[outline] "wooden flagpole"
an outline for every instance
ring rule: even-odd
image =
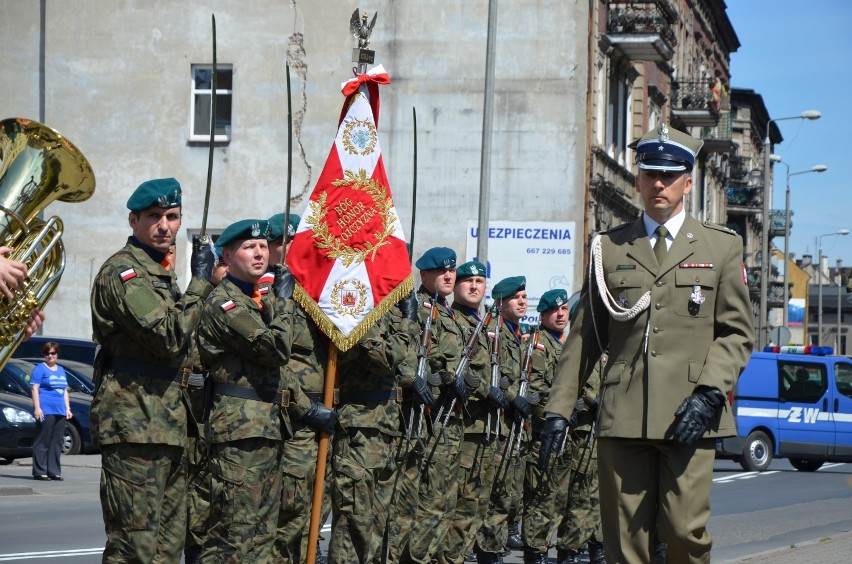
[[[318,543],[324,484],[324,478],[326,470],[329,435],[325,433],[320,434],[311,510],[307,555],[303,555],[306,559],[307,564],[315,564],[316,556],[316,548]],[[333,342],[329,342],[328,358],[323,389],[323,402],[326,407],[333,408],[333,400],[337,369],[338,348]]]

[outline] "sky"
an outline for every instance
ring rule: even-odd
[[[784,140],[773,149],[789,166],[790,174],[805,171],[821,163],[828,167],[827,172],[799,174],[790,178],[791,209],[793,213],[789,249],[798,258],[805,254],[816,255],[818,236],[852,227],[852,78],[852,0],[726,0],[728,16],[741,44],[739,50],[731,55],[732,87],[751,89],[762,96],[771,118],[795,116],[813,108],[823,114],[819,120],[786,120],[777,122]],[[852,267],[852,235],[822,237],[822,253],[833,267],[840,258],[844,267]],[[784,209],[787,168],[776,163],[772,208]],[[772,242],[783,251],[784,237],[776,237]]]

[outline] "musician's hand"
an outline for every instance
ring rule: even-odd
[[[42,324],[45,318],[44,310],[37,309],[32,311],[24,329],[25,340],[34,334]]]
[[[7,299],[11,302],[14,298],[13,290],[17,290],[22,286],[27,275],[27,268],[23,263],[7,258],[13,252],[12,248],[4,246],[0,248],[0,290]]]

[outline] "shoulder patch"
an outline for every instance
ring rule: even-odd
[[[274,282],[274,273],[270,272],[266,272],[268,273],[263,274],[258,281],[258,285],[271,284]]]
[[[262,296],[268,294],[270,289],[268,285],[259,285],[258,289],[258,293]]]
[[[425,302],[422,304],[424,308],[430,309],[432,307],[430,302]]]
[[[136,277],[137,274],[134,268],[129,268],[119,273],[119,277],[122,282],[126,282]]]
[[[706,221],[702,222],[703,226],[731,235],[738,235],[735,231],[723,225],[709,222],[710,221]]]
[[[224,312],[228,312],[236,307],[236,305],[234,301],[229,299],[221,304],[220,303],[220,307]]]
[[[540,350],[545,350],[545,348],[544,344],[540,343],[539,342],[536,346],[537,349]]]

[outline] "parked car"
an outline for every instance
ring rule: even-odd
[[[834,356],[831,347],[786,346],[782,347],[768,347],[762,352],[755,352],[738,380],[731,398],[737,426],[737,436],[717,440],[717,456],[733,458],[747,470],[761,472],[767,469],[773,458],[787,458],[792,466],[801,471],[814,472],[826,462],[852,462],[852,360],[844,356]]]
[[[0,464],[10,464],[14,459],[32,456],[32,445],[37,433],[35,419],[29,410],[20,407],[19,395],[0,391]]]
[[[93,449],[89,423],[89,414],[92,400],[92,396],[70,391],[69,396],[73,418],[69,420],[66,426],[65,440],[62,450],[62,454],[77,454],[89,451]],[[12,398],[15,407],[26,410],[29,414],[33,414],[32,396],[29,380],[35,365],[20,359],[11,358],[0,372],[0,391],[4,391],[20,398]]]
[[[50,342],[55,342],[59,345],[61,350],[60,357],[63,360],[81,362],[90,366],[94,364],[95,354],[97,346],[94,342],[90,340],[62,337],[38,335],[34,335],[21,343],[11,356],[14,358],[38,358],[40,363],[42,356],[42,348],[45,343]]]
[[[61,359],[55,362],[65,370],[70,391],[75,392],[84,393],[90,395],[94,395],[95,386],[93,380],[93,366],[80,362],[69,360]],[[24,358],[22,359],[37,366],[43,360],[41,358]]]

